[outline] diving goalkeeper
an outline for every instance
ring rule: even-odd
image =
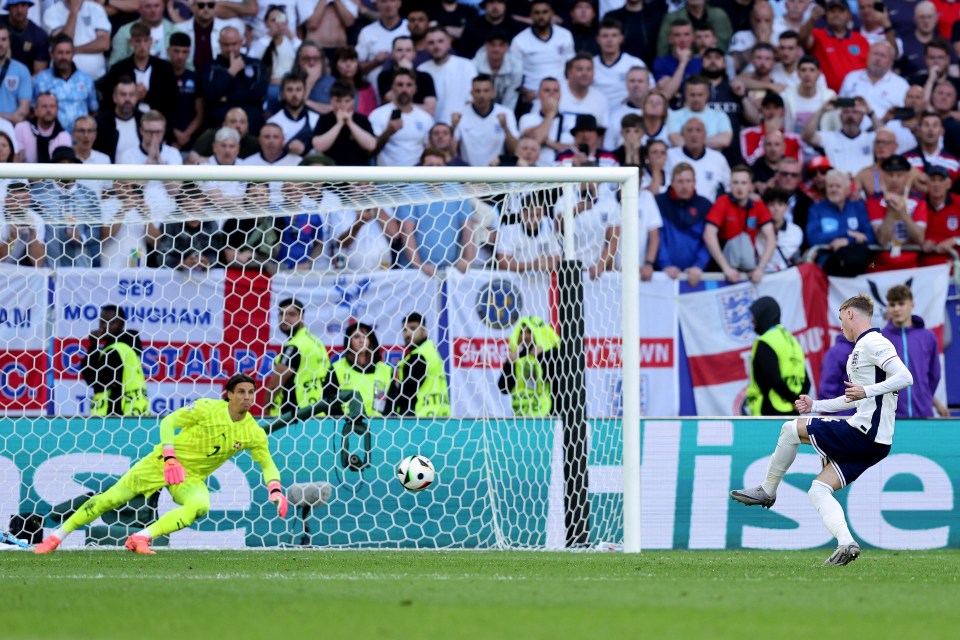
[[[202,399],[163,418],[160,424],[160,443],[151,454],[141,459],[108,490],[91,498],[59,528],[35,547],[34,553],[45,554],[54,551],[71,532],[93,521],[105,512],[115,509],[140,494],[148,496],[165,487],[180,507],[165,514],[144,530],[128,537],[125,547],[137,554],[156,554],[150,548],[152,539],[185,528],[209,511],[210,501],[205,479],[236,454],[247,449],[261,468],[269,493],[269,499],[276,504],[281,518],[286,516],[289,507],[279,480],[279,472],[270,455],[266,433],[248,412],[256,397],[255,381],[250,377],[238,373],[226,382],[226,400]]]

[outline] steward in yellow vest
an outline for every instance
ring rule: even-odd
[[[539,317],[531,316],[522,318],[518,321],[509,339],[509,357],[504,361],[498,381],[498,387],[501,393],[511,395],[513,412],[516,416],[529,417],[539,417],[551,415],[553,408],[552,381],[556,376],[555,353],[560,340],[556,332]]]
[[[324,386],[324,397],[332,402],[343,391],[354,391],[361,396],[365,416],[382,416],[386,410],[387,396],[393,373],[391,367],[381,360],[380,345],[372,326],[362,323],[352,323],[345,329],[344,348],[340,358],[333,363]]]
[[[296,412],[297,409],[311,406],[323,400],[323,385],[331,366],[326,348],[320,340],[307,329],[303,322],[303,305],[294,298],[282,300],[279,306],[279,327],[289,338],[274,361],[273,370],[266,383],[268,412],[272,416]]]
[[[107,305],[101,308],[98,330],[93,330],[88,339],[88,352],[81,364],[81,377],[93,390],[93,395],[90,416],[143,416],[149,413],[145,378],[140,357],[143,349],[138,332],[127,331],[125,325],[126,318],[124,310],[114,305]]]
[[[433,342],[429,339],[423,316],[413,311],[404,319],[403,336],[408,350],[396,367],[388,396],[390,413],[401,416],[432,417],[449,417],[451,409],[446,374],[443,360]]]
[[[757,336],[751,352],[750,381],[747,388],[745,402],[751,416],[797,415],[794,403],[801,394],[807,394],[810,384],[806,374],[805,356],[798,341],[780,322],[780,307],[772,297],[764,296],[756,300],[750,307]]]

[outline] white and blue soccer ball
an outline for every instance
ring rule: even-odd
[[[436,472],[434,467],[430,460],[424,456],[419,454],[408,456],[401,461],[397,468],[397,476],[401,484],[409,491],[418,492],[426,488],[435,481],[436,476]]]

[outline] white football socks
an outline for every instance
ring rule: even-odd
[[[839,546],[851,544],[854,540],[847,525],[842,507],[833,495],[834,491],[832,487],[818,480],[814,480],[808,492],[809,499],[817,510],[829,532],[836,538]]]
[[[766,478],[761,486],[766,493],[772,497],[776,496],[777,489],[787,471],[796,458],[799,446],[801,442],[797,430],[796,420],[790,420],[783,424],[778,442],[769,464]]]

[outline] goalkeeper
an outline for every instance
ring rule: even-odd
[[[138,495],[150,496],[165,486],[179,507],[165,514],[144,530],[130,536],[125,543],[126,549],[141,554],[155,554],[150,548],[152,539],[187,527],[209,511],[210,499],[205,480],[228,460],[246,448],[261,468],[269,493],[269,499],[276,504],[280,517],[286,517],[288,505],[279,480],[279,472],[270,455],[266,433],[248,412],[256,397],[255,381],[250,377],[238,373],[226,382],[226,400],[202,399],[163,418],[160,424],[160,444],[147,456],[138,461],[118,482],[105,492],[91,498],[59,528],[35,547],[34,553],[45,554],[54,551],[71,532],[90,523],[104,513],[117,508]]]

